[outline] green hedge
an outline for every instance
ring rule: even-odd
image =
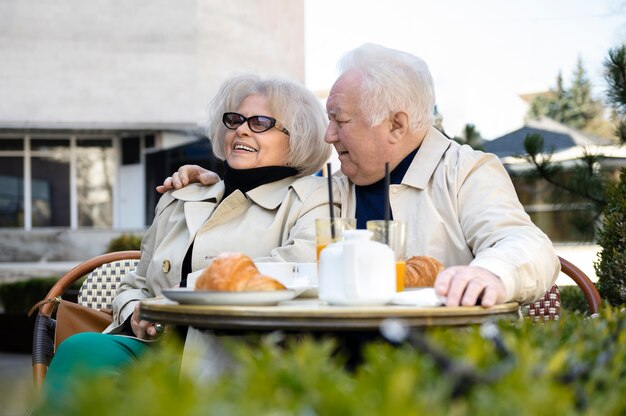
[[[142,237],[131,234],[121,234],[120,236],[113,239],[109,242],[107,249],[107,253],[110,252],[130,250],[139,250],[141,245]]]
[[[584,319],[578,314],[567,314],[559,321],[535,325],[526,320],[520,323],[503,322],[490,326],[463,328],[444,328],[413,332],[399,347],[377,341],[367,346],[362,364],[352,371],[345,368],[346,357],[338,352],[334,340],[315,340],[308,338],[289,338],[286,342],[274,334],[253,345],[233,341],[226,346],[236,359],[237,367],[214,380],[198,383],[186,375],[180,377],[176,358],[180,351],[178,346],[167,343],[153,350],[122,376],[118,383],[102,380],[79,381],[61,414],[68,415],[93,414],[94,408],[102,415],[136,414],[167,415],[485,415],[590,414],[607,415],[626,414],[626,365],[626,312],[605,307],[599,319]]]
[[[50,277],[48,278],[35,278],[14,282],[0,284],[0,303],[3,307],[6,313],[22,314],[26,314],[33,305],[44,298],[58,279],[58,277]],[[64,297],[70,299],[76,297],[76,294],[82,283],[83,279],[81,279],[72,285]]]
[[[603,215],[602,226],[598,233],[597,243],[603,248],[598,255],[598,260],[594,265],[595,271],[598,278],[598,289],[601,296],[613,305],[621,305],[626,304],[626,168],[621,168],[619,181],[607,189],[607,203]]]
[[[573,285],[562,285],[564,286],[559,286],[559,290],[561,297],[562,314],[566,314],[574,312],[579,312],[585,314],[589,314],[589,306],[587,301],[582,291],[579,286]]]

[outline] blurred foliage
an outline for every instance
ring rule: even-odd
[[[107,252],[123,251],[128,250],[140,250],[141,243],[142,237],[131,234],[121,234],[120,236],[115,238],[110,241],[107,250]]]
[[[37,302],[44,299],[49,291],[59,278],[57,277],[51,277],[47,278],[35,278],[14,282],[0,284],[0,303],[4,307],[4,311],[8,313],[24,314]],[[85,279],[82,278],[72,284],[68,291],[70,296],[76,297],[70,292],[77,292]]]
[[[565,201],[564,208],[567,209],[567,203],[574,204],[582,200],[587,202],[589,209],[580,209],[580,214],[572,219],[572,226],[583,236],[595,237],[606,202],[605,194],[607,187],[614,182],[613,178],[605,176],[600,169],[603,156],[586,153],[574,166],[566,169],[561,165],[551,161],[553,149],[544,149],[543,137],[537,134],[532,134],[525,137],[524,146],[527,154],[522,157],[537,168],[529,174],[530,179],[541,178],[552,185],[555,191],[552,197],[553,201]],[[565,89],[560,73],[557,79],[556,89],[551,89],[548,94],[539,95],[532,103],[528,113],[530,117],[546,116],[570,126],[593,132],[592,127],[598,125],[594,121],[601,117],[603,112],[599,101],[591,97],[591,85],[585,70],[579,59],[571,87]],[[614,134],[619,138],[621,143],[626,143],[626,46],[619,46],[608,51],[608,55],[604,62],[604,73],[607,83],[606,100],[614,114],[612,118]]]
[[[626,303],[626,168],[622,168],[619,181],[607,189],[607,204],[604,210],[604,216],[601,229],[598,234],[598,244],[603,248],[598,255],[598,260],[594,265],[595,271],[598,278],[598,289],[602,297],[613,305],[621,305]]]
[[[116,415],[123,414],[180,415],[415,415],[463,415],[612,414],[625,414],[626,408],[623,393],[626,389],[626,312],[604,306],[599,319],[584,319],[577,313],[565,314],[561,320],[535,325],[527,319],[516,324],[501,321],[495,324],[462,328],[435,328],[413,331],[398,345],[374,341],[365,347],[363,363],[354,370],[346,370],[346,358],[337,352],[337,343],[332,340],[315,340],[305,337],[280,339],[274,333],[254,345],[232,342],[225,344],[237,363],[232,370],[210,381],[196,382],[186,374],[179,374],[176,356],[181,353],[179,344],[165,343],[146,354],[114,383],[109,379],[78,380],[57,415]],[[46,414],[56,414],[47,407]]]
[[[0,302],[4,308],[4,313],[22,314],[26,314],[33,305],[41,300],[43,300],[49,291],[59,278],[51,277],[49,278],[33,278],[21,281],[0,284]],[[77,291],[82,283],[82,278],[71,286],[70,290]]]
[[[615,48],[610,49],[607,58],[604,62],[605,72],[605,77],[608,86],[607,91],[607,100],[609,104],[613,109],[616,115],[617,121],[617,126],[614,131],[619,138],[621,143],[626,143],[626,46],[620,46]]]
[[[614,180],[599,169],[602,156],[586,152],[575,164],[566,168],[561,164],[552,162],[552,150],[544,150],[544,139],[539,133],[527,134],[523,144],[527,154],[521,156],[536,169],[527,170],[523,175],[530,182],[542,179],[551,185],[552,192],[550,196],[550,201],[560,205],[562,209],[580,207],[581,202],[585,204],[587,209],[574,210],[578,213],[572,217],[571,224],[580,236],[586,239],[593,239],[597,230],[602,212],[606,204],[605,190]]]
[[[548,92],[536,95],[531,102],[527,114],[528,118],[548,117],[568,126],[602,136],[610,136],[612,132],[609,121],[604,119],[604,107],[601,100],[592,97],[592,85],[580,58],[573,73],[571,85],[567,88],[564,84],[561,72],[557,76],[555,88],[551,88]]]
[[[559,290],[561,298],[561,306],[562,310],[561,315],[568,314],[576,312],[581,314],[588,315],[589,313],[589,305],[581,289],[576,285],[565,285],[559,286]]]
[[[482,147],[483,141],[481,135],[474,124],[468,123],[470,124],[466,124],[463,130],[462,137],[454,137],[453,140],[462,145],[465,144],[471,147],[476,150],[484,150],[483,145]]]

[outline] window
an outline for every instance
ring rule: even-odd
[[[70,173],[69,148],[62,151],[58,149],[55,156],[34,156],[31,160],[31,219],[33,227],[67,227],[71,226],[70,215]]]
[[[24,186],[23,181],[23,158],[19,157],[6,157],[0,159],[0,227],[24,227],[24,197],[23,190]]]
[[[140,162],[141,145],[140,141],[140,137],[136,136],[131,137],[126,137],[122,139],[122,144],[121,148],[122,152],[122,165],[139,164]]]
[[[13,151],[11,150],[22,151],[24,148],[24,139],[20,138],[3,138],[1,139],[0,140],[0,151]]]
[[[110,228],[113,224],[113,185],[115,174],[115,161],[112,140],[84,140],[78,139],[76,150],[76,177],[78,212],[78,227],[87,227]]]
[[[109,136],[87,136],[79,137],[53,133],[48,135],[36,134],[20,138],[4,135],[0,138],[0,227],[23,227],[27,229],[46,227],[84,227],[113,228],[113,195],[117,155],[113,137]]]

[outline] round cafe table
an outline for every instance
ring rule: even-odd
[[[457,307],[421,307],[386,305],[382,306],[330,306],[316,299],[297,299],[270,306],[243,306],[197,305],[180,304],[164,298],[141,301],[140,312],[142,319],[165,324],[192,326],[197,328],[217,330],[258,331],[286,330],[291,331],[325,331],[332,332],[367,331],[378,330],[382,322],[391,318],[400,320],[403,324],[412,327],[441,326],[461,326],[482,323],[489,320],[504,319],[515,320],[519,318],[519,304],[514,302],[487,308],[479,306]]]

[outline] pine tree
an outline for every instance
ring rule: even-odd
[[[622,143],[626,143],[626,46],[609,49],[608,58],[604,61],[605,71],[605,77],[608,83],[607,100],[613,109],[618,119],[616,134]]]
[[[607,193],[607,203],[604,213],[603,223],[598,235],[598,244],[603,248],[598,257],[598,261],[593,264],[598,278],[598,289],[602,297],[613,305],[620,305],[626,303],[626,169],[622,169],[619,182],[610,187]]]
[[[461,144],[466,144],[473,148],[477,150],[483,150],[482,144],[483,140],[479,132],[474,124],[469,123],[464,126],[463,132],[463,136],[454,138],[455,141]]]
[[[599,232],[598,244],[603,248],[598,256],[598,260],[594,265],[598,279],[598,288],[601,296],[614,305],[626,304],[626,168],[622,168],[618,182],[609,188],[602,226]],[[608,57],[604,62],[605,70],[605,75],[609,88],[607,92],[608,102],[619,116],[617,131],[622,143],[626,143],[626,45],[609,50]]]
[[[592,95],[592,84],[580,58],[573,76],[571,87],[565,88],[562,75],[559,71],[556,81],[556,87],[545,94],[537,96],[531,103],[526,116],[532,118],[547,117],[569,126],[583,130],[595,130],[598,124],[598,119],[603,117],[603,107],[600,101],[595,99]]]
[[[567,93],[568,97],[569,106],[564,118],[564,123],[579,129],[585,129],[593,119],[601,115],[602,111],[602,107],[599,101],[594,99],[591,94],[591,83],[582,64],[582,62],[579,58],[574,75],[574,79],[570,88]]]
[[[563,167],[551,162],[551,153],[544,154],[543,138],[539,135],[529,135],[525,140],[524,145],[527,152],[526,159],[536,167],[534,174],[553,184],[556,188],[576,197],[581,197],[590,202],[594,208],[590,213],[593,220],[601,218],[601,223],[597,231],[597,242],[602,247],[594,266],[598,280],[598,288],[601,296],[613,305],[626,304],[626,168],[622,168],[618,181],[601,175],[597,167],[601,156],[587,154],[580,160],[578,165],[568,171],[568,175],[563,175]],[[621,143],[626,143],[626,45],[610,50],[604,63],[605,75],[609,88],[606,94],[608,102],[618,117],[617,129]],[[571,107],[561,105],[561,110],[567,112],[562,117],[581,121],[591,116],[594,112],[594,103],[590,98],[590,91],[582,66],[578,66],[576,80],[569,94],[572,103],[577,104]],[[553,105],[557,106],[561,101],[553,99]],[[559,81],[555,96],[559,96]]]

